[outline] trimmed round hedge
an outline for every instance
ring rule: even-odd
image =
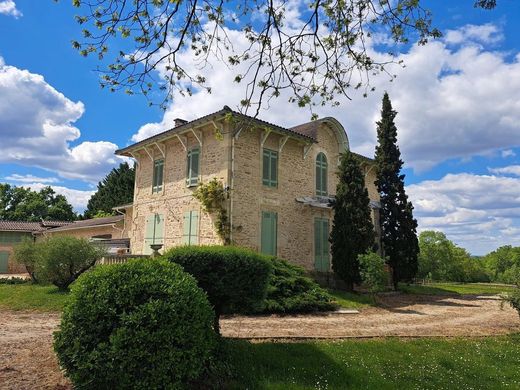
[[[271,274],[271,263],[268,257],[244,248],[229,246],[184,246],[172,248],[163,255],[165,259],[182,266],[184,270],[195,277],[200,287],[208,294],[208,298],[214,307],[217,317],[221,314],[228,313],[248,313],[258,311],[262,309],[267,290],[268,281]]]
[[[140,259],[119,265],[100,266],[82,275],[72,287],[70,300],[64,310],[60,328],[54,335],[54,347],[61,365],[76,388],[111,389],[128,389],[179,388],[197,380],[203,373],[214,355],[217,344],[217,337],[212,327],[214,314],[204,292],[197,286],[197,282],[178,265],[159,260]]]

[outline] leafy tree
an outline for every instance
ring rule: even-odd
[[[333,204],[334,216],[333,225],[330,237],[332,257],[332,267],[335,274],[345,282],[348,290],[352,290],[355,283],[361,282],[359,268],[358,255],[365,253],[373,247],[375,238],[374,229],[371,219],[370,213],[368,192],[366,188],[363,173],[358,162],[352,153],[347,152],[341,156],[338,175],[339,179]]]
[[[114,215],[113,207],[119,206],[133,201],[135,174],[135,169],[130,167],[128,163],[120,163],[119,168],[114,168],[102,181],[98,183],[97,190],[89,200],[84,214],[85,218],[92,218],[102,216]]]
[[[379,292],[384,291],[387,286],[388,279],[388,275],[385,268],[385,261],[376,252],[368,252],[368,253],[359,255],[358,260],[360,264],[360,272],[363,283],[366,284],[372,294]]]
[[[263,101],[279,96],[282,90],[291,90],[290,101],[300,106],[311,106],[313,98],[320,100],[314,103],[336,103],[335,95],[348,95],[351,90],[363,87],[368,90],[369,75],[380,72],[390,77],[394,77],[384,66],[395,61],[397,53],[390,59],[378,60],[371,55],[368,43],[373,33],[386,33],[396,45],[417,38],[422,45],[431,37],[440,37],[440,32],[431,26],[430,12],[423,8],[417,0],[384,1],[378,0],[317,1],[298,7],[302,27],[294,28],[294,5],[287,0],[276,2],[256,0],[210,2],[149,0],[73,0],[73,4],[84,12],[75,18],[83,28],[82,42],[73,41],[73,46],[83,56],[93,55],[102,60],[110,56],[109,66],[102,72],[101,85],[113,91],[121,89],[130,94],[141,93],[150,96],[155,88],[166,92],[165,106],[175,90],[188,95],[197,87],[212,92],[205,77],[199,71],[214,60],[221,61],[236,70],[235,82],[247,84],[242,104],[245,109],[255,105],[258,111]],[[187,53],[200,66],[195,70],[188,69],[180,57]],[[238,43],[236,31],[241,35],[245,44]],[[160,82],[156,77],[165,77]]]
[[[474,258],[463,248],[459,247],[447,238],[444,233],[435,231],[423,231],[419,237],[419,245],[420,249],[419,258],[419,268],[417,276],[421,278],[426,278],[439,281],[480,282],[485,282],[490,280],[488,273],[484,266],[484,262],[480,259]]]
[[[520,247],[513,247],[508,245],[500,247],[484,256],[483,261],[487,270],[492,276],[493,281],[508,283],[514,283],[520,279]]]
[[[43,188],[39,191],[33,191],[29,188],[12,186],[8,184],[0,184],[0,219],[16,221],[28,221],[37,222],[43,220],[72,221],[77,219],[72,207],[63,195],[56,194],[54,190],[49,186]]]
[[[418,241],[416,233],[417,223],[413,216],[413,207],[405,192],[404,185],[404,175],[400,173],[403,163],[400,157],[400,151],[397,145],[397,129],[393,120],[397,113],[393,110],[389,96],[386,92],[383,98],[381,116],[381,120],[377,122],[377,128],[378,144],[376,148],[375,158],[377,166],[377,175],[376,184],[381,200],[380,222],[382,233],[382,240],[385,256],[391,269],[394,288],[397,288],[398,281],[411,281],[416,275],[418,266],[417,257],[419,250]]]

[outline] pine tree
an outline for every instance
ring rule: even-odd
[[[373,247],[375,235],[370,213],[368,192],[365,185],[364,176],[356,157],[350,151],[342,155],[338,175],[339,179],[333,204],[334,216],[333,225],[330,237],[332,257],[332,267],[335,274],[346,283],[347,289],[352,290],[355,283],[359,283],[361,279],[359,269],[358,255],[363,254]]]
[[[102,181],[98,183],[97,190],[88,201],[87,209],[84,214],[84,218],[93,218],[97,215],[114,215],[113,207],[119,206],[133,201],[134,190],[135,172],[134,168],[131,168],[127,162],[120,164],[118,168],[114,168]]]
[[[391,102],[386,92],[382,103],[381,120],[377,122],[377,128],[378,144],[376,148],[375,157],[377,168],[377,177],[376,184],[381,199],[380,222],[384,253],[391,268],[393,285],[396,289],[399,281],[411,281],[418,270],[418,253],[419,249],[416,231],[418,222],[413,218],[413,207],[405,192],[404,185],[405,175],[401,174],[403,162],[400,157],[400,151],[397,145],[397,130],[394,120],[397,113],[392,108]]]

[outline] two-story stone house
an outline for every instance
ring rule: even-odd
[[[213,216],[203,211],[200,203],[192,195],[199,183],[206,183],[215,177],[224,184],[228,195],[226,207],[231,227],[230,239],[234,244],[283,258],[310,270],[325,272],[330,270],[330,258],[328,238],[332,223],[332,211],[328,204],[329,197],[334,194],[337,182],[336,170],[340,154],[350,146],[343,126],[333,118],[325,118],[290,128],[285,128],[237,113],[226,106],[222,110],[189,122],[177,119],[174,128],[117,151],[118,155],[132,157],[137,163],[135,189],[133,206],[126,209],[126,224],[129,232],[131,252],[135,254],[151,253],[150,243],[162,243],[165,248],[186,244],[221,244],[222,240],[215,231]],[[374,184],[375,176],[372,159],[359,156],[366,174],[366,181],[375,215],[379,197]]]

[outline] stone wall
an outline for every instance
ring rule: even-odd
[[[53,229],[48,230],[43,233],[40,237],[51,236],[69,236],[77,238],[82,238],[89,239],[95,236],[107,235],[111,235],[112,239],[126,238],[128,236],[124,236],[124,225],[123,221],[119,221],[113,226],[107,226],[89,227],[63,230],[59,231],[53,231]]]
[[[314,218],[328,219],[330,229],[332,225],[332,210],[315,208],[296,202],[296,198],[307,196],[315,196],[315,163],[318,153],[322,152],[326,155],[328,164],[328,194],[334,194],[338,179],[336,174],[339,158],[338,141],[334,132],[328,125],[322,123],[318,133],[318,143],[313,145],[308,155],[304,159],[304,143],[292,138],[288,140],[279,155],[278,188],[272,188],[262,185],[261,139],[262,129],[243,131],[235,144],[235,164],[233,188],[231,192],[233,199],[232,215],[234,228],[233,241],[238,245],[248,247],[254,250],[260,250],[260,231],[262,211],[276,212],[278,216],[278,224],[277,255],[309,270],[314,270]],[[283,135],[270,133],[263,147],[278,150]],[[373,183],[374,177],[373,172],[368,172],[367,179],[369,192],[371,199],[378,200],[377,192]]]
[[[147,216],[155,214],[162,214],[165,219],[164,226],[165,248],[183,244],[183,218],[185,211],[199,211],[199,244],[205,245],[222,243],[213,226],[213,216],[203,212],[200,203],[192,195],[196,187],[187,187],[186,180],[187,152],[177,138],[173,138],[166,141],[161,145],[165,153],[165,158],[157,146],[149,146],[148,150],[154,159],[164,158],[163,190],[158,193],[152,193],[153,161],[144,150],[136,153],[138,161],[133,207],[133,212],[131,217],[129,235],[131,242],[131,254],[143,254],[145,229]],[[217,139],[214,126],[209,124],[205,127],[195,130],[202,135],[202,147],[193,133],[188,133],[186,137],[188,150],[194,147],[200,147],[200,156],[199,181],[206,183],[215,177],[224,183],[228,183],[228,168],[230,161],[230,135],[225,131],[223,140]]]
[[[9,243],[0,243],[0,252],[8,252],[9,254],[7,266],[7,273],[10,274],[18,274],[25,273],[27,272],[24,266],[15,262],[13,256],[14,246],[18,245],[15,243],[11,244]]]

